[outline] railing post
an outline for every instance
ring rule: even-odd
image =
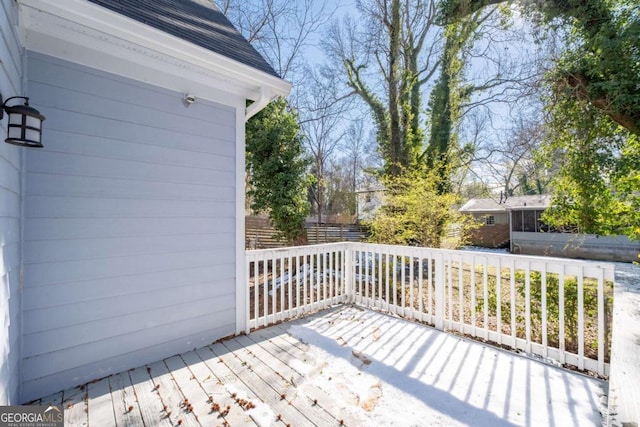
[[[435,285],[434,295],[435,301],[435,313],[434,324],[436,329],[440,330],[444,330],[445,283],[444,270],[444,258],[442,253],[438,253],[435,257],[435,273],[434,277]]]
[[[347,303],[352,303],[354,299],[354,293],[353,289],[355,280],[355,273],[353,261],[353,253],[352,244],[347,243],[344,250],[345,262],[345,272],[344,276],[345,286],[345,294]]]

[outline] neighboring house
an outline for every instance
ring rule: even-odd
[[[528,195],[526,196],[514,196],[506,198],[472,198],[460,208],[460,212],[471,215],[481,222],[481,226],[473,231],[471,237],[471,244],[484,247],[507,247],[511,239],[511,231],[535,232],[543,230],[543,225],[540,220],[541,213],[550,206],[550,195]]]
[[[244,131],[247,118],[265,106],[273,97],[288,94],[291,84],[284,82],[208,0],[0,0],[0,91],[4,99],[23,94],[45,117],[42,149],[22,148],[0,142],[0,313],[0,405],[15,404],[184,351],[244,330]],[[1,141],[7,133],[7,115],[0,123]]]
[[[487,247],[508,247],[511,253],[533,255],[558,256],[562,257],[625,262],[637,261],[640,251],[640,241],[630,241],[626,236],[601,236],[581,234],[551,232],[541,220],[541,215],[550,205],[550,195],[512,196],[505,200],[486,198],[471,199],[460,208],[461,212],[472,215],[481,222],[481,226],[472,232],[471,245]]]
[[[385,188],[381,185],[374,185],[356,191],[357,215],[357,221],[368,221],[372,220],[375,214],[382,205],[384,198]]]

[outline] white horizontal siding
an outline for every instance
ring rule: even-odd
[[[236,108],[200,100],[186,109],[180,94],[34,53],[29,53],[29,85],[32,102],[47,117],[43,142],[45,149],[29,151],[27,158],[24,253],[24,397],[28,399],[162,358],[235,332],[235,172]]]
[[[226,218],[218,218],[214,223],[208,218],[189,217],[189,221],[176,221],[172,217],[162,218],[156,217],[152,223],[145,218],[103,218],[98,222],[90,218],[34,218],[30,220],[30,228],[24,231],[27,240],[35,240],[36,236],[39,240],[56,239],[115,238],[120,237],[156,236],[164,236],[168,238],[179,235],[186,235],[209,234],[233,230],[235,219],[230,217]]]
[[[4,143],[7,120],[5,116],[0,123],[0,406],[19,403],[21,371],[20,363],[21,355],[20,309],[21,305],[20,282],[21,247],[21,148]],[[15,26],[18,20],[16,3],[12,0],[0,0],[0,92],[5,100],[10,97],[22,95],[22,50],[15,31]]]
[[[226,264],[215,265],[208,263],[202,266],[189,266],[183,269],[169,269],[146,273],[137,272],[133,275],[114,275],[86,280],[60,283],[54,286],[49,286],[25,289],[25,332],[42,330],[49,327],[45,322],[37,320],[47,318],[44,312],[50,308],[49,314],[55,314],[64,319],[68,316],[75,322],[74,314],[64,314],[64,308],[69,309],[80,303],[104,299],[128,298],[129,294],[141,294],[161,291],[164,287],[171,288],[202,283],[209,283],[211,277],[216,277],[219,281],[234,278],[233,269]],[[95,315],[112,309],[108,301],[103,306],[93,308]],[[134,297],[131,301],[145,305],[140,300]],[[41,311],[40,315],[34,315],[34,311]],[[31,316],[26,320],[26,312]]]
[[[95,363],[79,366],[41,377],[35,387],[33,382],[25,384],[24,389],[26,394],[39,395],[45,390],[58,390],[61,383],[68,383],[70,375],[74,375],[78,382],[86,382],[85,378],[93,378],[97,375],[101,377],[128,370],[133,365],[138,365],[140,361],[153,361],[158,360],[158,354],[166,354],[175,355],[187,349],[199,348],[212,342],[202,339],[202,333],[184,334],[184,330],[192,323],[193,318],[186,322],[176,322],[153,329],[148,329],[135,334],[99,341],[82,349],[83,353],[89,357],[102,359],[102,363],[96,372]],[[209,330],[212,336],[222,336],[228,333],[229,325],[216,326],[216,317],[230,315],[233,311],[216,314],[209,314],[196,319],[203,323],[212,325]],[[39,360],[40,365],[59,362],[63,364],[69,358],[75,358],[74,348],[63,352],[55,352],[45,360]],[[112,353],[121,353],[113,350],[124,345],[134,345],[140,348],[134,353],[127,353],[111,356]],[[159,344],[155,338],[156,334],[174,336],[179,338]]]

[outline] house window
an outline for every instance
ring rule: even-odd
[[[485,225],[489,226],[494,225],[495,225],[495,217],[492,215],[489,215],[485,216]]]

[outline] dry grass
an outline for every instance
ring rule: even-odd
[[[515,337],[527,339],[527,306],[525,296],[525,272],[516,270],[511,284],[511,269],[501,269],[498,281],[496,267],[490,266],[485,271],[483,266],[459,265],[454,261],[445,272],[445,319],[470,325],[509,336],[515,331]],[[250,276],[250,318],[255,319],[256,295],[258,307],[258,318],[277,312],[285,311],[339,294],[342,288],[341,281],[328,276],[321,286],[313,287],[308,280],[303,280],[299,287],[295,276],[281,287],[273,284],[274,277],[279,278],[279,270],[275,275],[270,271],[259,271],[257,278],[258,288],[254,286],[256,277]],[[411,308],[417,312],[435,313],[435,301],[428,296],[428,288],[434,294],[434,276],[429,283],[427,270],[423,271],[422,283],[420,284],[416,265],[406,267],[403,283],[401,273],[396,273],[396,283],[394,287],[392,274],[386,275],[386,266],[377,265],[364,273],[362,284],[356,279],[356,291],[375,299],[389,300],[399,307]],[[592,279],[584,279],[584,349],[586,357],[597,360],[598,353],[597,318],[597,282]],[[576,305],[577,293],[570,288],[577,278],[570,276],[565,276],[565,350],[577,354],[578,350],[577,310]],[[558,317],[558,275],[547,274],[547,346],[560,348],[560,323]],[[530,333],[532,342],[541,344],[543,340],[541,288],[540,283],[533,274],[530,281],[531,298],[529,309],[531,313]],[[609,361],[610,345],[613,286],[608,282],[605,286],[605,362]],[[512,318],[512,301],[514,305],[515,322]],[[409,268],[413,268],[414,274],[410,275]],[[266,291],[267,295],[266,307],[264,297]],[[275,305],[272,297],[275,290]]]

